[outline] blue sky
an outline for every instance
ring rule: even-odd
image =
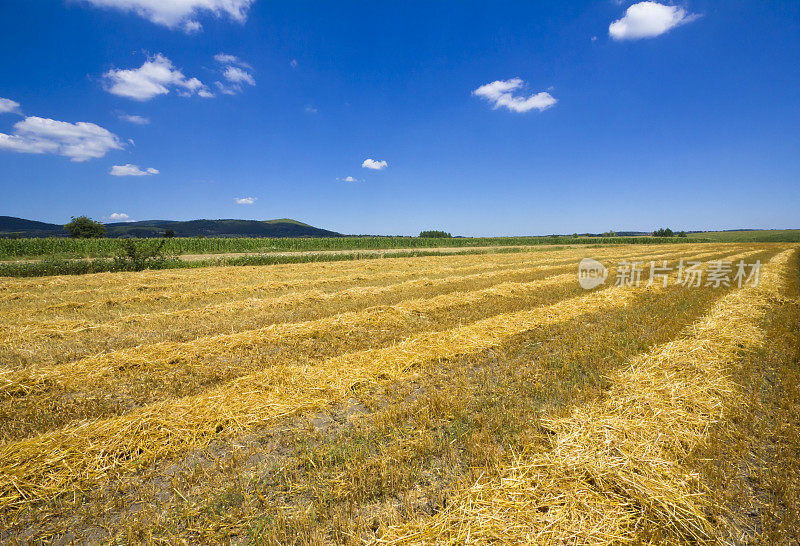
[[[651,229],[799,228],[800,190],[800,1],[779,1],[593,2],[472,2],[468,1],[336,2],[241,0],[3,0],[0,5],[0,214],[62,223],[79,213],[106,220],[114,213],[131,219],[292,218],[346,233],[415,234],[424,229],[442,229],[464,235],[515,235]]]

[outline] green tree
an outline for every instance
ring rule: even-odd
[[[675,236],[675,233],[669,228],[663,228],[657,230],[653,232],[653,236],[656,237],[671,237]]]
[[[170,229],[166,229],[163,235],[164,238],[173,238],[175,237],[175,233],[174,230]]]
[[[106,227],[101,223],[93,220],[85,216],[81,216],[77,217],[71,217],[71,221],[64,226],[71,238],[101,238],[105,237],[106,231]]]
[[[422,238],[451,238],[452,236],[451,234],[443,231],[435,230],[428,230],[420,232],[419,237]]]

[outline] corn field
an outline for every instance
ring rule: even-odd
[[[641,237],[616,237],[588,238],[565,236],[542,237],[430,238],[408,237],[368,237],[309,238],[210,238],[188,237],[166,239],[164,251],[172,255],[197,254],[245,253],[352,250],[404,249],[450,247],[522,246],[560,244],[642,244],[686,242],[686,239]],[[105,238],[93,239],[41,238],[11,239],[0,238],[0,260],[47,258],[77,258],[112,257],[119,253],[125,240]],[[153,239],[131,239],[135,242],[146,243]]]

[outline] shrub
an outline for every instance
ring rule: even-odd
[[[132,240],[123,240],[121,250],[114,259],[116,269],[121,270],[130,270],[139,271],[150,268],[162,268],[168,259],[163,249],[166,243],[165,239],[155,244],[150,244],[143,242],[138,243]]]

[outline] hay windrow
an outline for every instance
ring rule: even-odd
[[[443,512],[395,527],[380,541],[387,544],[521,542],[549,544],[576,543],[607,544],[651,542],[681,543],[712,540],[713,524],[708,518],[709,499],[697,475],[680,463],[707,435],[709,428],[720,420],[726,407],[737,403],[737,392],[725,369],[743,353],[761,347],[765,340],[759,324],[779,295],[788,262],[795,250],[786,250],[769,261],[758,286],[748,286],[721,299],[707,316],[691,327],[683,337],[633,359],[629,368],[616,374],[609,397],[576,409],[569,417],[546,424],[554,432],[553,451],[521,455],[501,473],[500,479],[482,480],[462,490]]]
[[[357,327],[384,327],[401,322],[410,315],[424,313],[444,308],[474,304],[495,297],[521,297],[550,287],[565,286],[574,282],[574,274],[565,274],[529,283],[509,282],[475,291],[444,294],[427,299],[410,300],[393,306],[368,308],[362,311],[344,313],[336,316],[299,323],[276,324],[257,330],[211,336],[190,342],[166,342],[101,354],[58,366],[0,373],[0,395],[27,395],[53,382],[71,389],[90,387],[116,370],[134,369],[143,373],[151,373],[168,368],[178,361],[185,366],[192,362],[199,363],[224,355],[229,356],[245,353],[255,347],[287,340],[324,334],[333,330],[345,330]]]
[[[556,249],[537,249],[533,252],[504,254],[429,256],[409,258],[381,258],[353,261],[286,264],[270,266],[225,266],[212,268],[214,275],[210,280],[207,268],[176,270],[151,270],[139,272],[102,273],[77,276],[61,276],[26,278],[3,278],[0,282],[0,301],[5,301],[6,296],[23,295],[33,295],[55,291],[62,293],[84,292],[97,290],[117,292],[121,290],[181,288],[188,283],[216,284],[244,283],[257,284],[267,277],[277,280],[290,280],[327,277],[385,271],[419,271],[445,267],[458,268],[486,264],[497,264],[529,263],[550,260],[571,254],[585,252],[583,247]],[[604,255],[625,252],[647,253],[661,255],[678,251],[693,252],[708,246],[704,243],[689,243],[665,247],[661,245],[609,246],[592,249],[594,255]],[[716,248],[742,248],[742,244],[716,244]]]
[[[348,300],[422,287],[445,287],[451,284],[457,284],[476,279],[491,279],[543,271],[545,266],[508,269],[463,275],[456,274],[440,278],[422,277],[382,286],[360,286],[332,292],[327,292],[317,289],[299,291],[268,298],[253,298],[173,311],[127,315],[106,323],[92,323],[86,320],[46,321],[18,326],[16,332],[7,336],[5,342],[21,338],[29,339],[33,336],[63,336],[78,334],[91,329],[115,331],[129,324],[146,323],[155,319],[167,317],[181,317],[202,320],[205,316],[230,314],[249,309],[290,308],[294,306],[314,302]]]
[[[47,387],[52,382],[69,389],[89,388],[113,374],[115,370],[135,369],[140,373],[153,373],[173,367],[178,361],[183,366],[202,366],[220,356],[242,355],[255,348],[284,341],[359,327],[376,327],[400,324],[410,315],[425,313],[440,309],[477,304],[492,298],[505,298],[524,297],[545,289],[566,286],[575,281],[575,274],[564,274],[530,282],[508,282],[484,289],[443,294],[427,299],[411,300],[387,307],[376,307],[300,323],[275,324],[260,329],[205,337],[189,342],[163,342],[100,354],[57,366],[33,368],[0,373],[0,396],[24,396]]]
[[[447,331],[421,334],[386,348],[355,352],[332,358],[313,367],[287,366],[245,376],[203,394],[155,404],[116,418],[81,423],[33,438],[6,444],[0,450],[0,509],[19,509],[39,500],[54,498],[74,488],[95,482],[113,472],[207,445],[218,434],[244,430],[288,414],[319,408],[344,395],[356,385],[403,377],[414,367],[424,363],[474,353],[498,345],[514,335],[539,326],[557,323],[600,310],[627,305],[643,290],[659,290],[652,287],[647,289],[609,288],[548,306],[489,318]]]
[[[461,265],[436,262],[427,267],[417,263],[413,265],[405,263],[384,267],[380,264],[366,265],[354,273],[350,270],[334,274],[321,264],[315,274],[304,277],[298,275],[276,274],[263,269],[249,272],[250,277],[243,275],[233,278],[216,272],[212,279],[207,276],[191,291],[185,291],[185,282],[173,287],[137,282],[115,288],[105,286],[101,289],[83,289],[79,291],[86,299],[64,299],[70,295],[60,289],[49,297],[44,293],[13,294],[0,297],[14,298],[17,305],[13,308],[18,313],[22,310],[18,304],[25,301],[35,304],[33,316],[28,312],[17,321],[8,320],[0,328],[3,338],[8,338],[17,330],[23,329],[27,332],[41,323],[45,330],[73,330],[82,328],[83,318],[75,326],[72,320],[55,320],[49,316],[53,313],[72,313],[90,308],[115,308],[135,304],[162,303],[171,305],[223,296],[252,298],[252,294],[263,291],[270,292],[308,287],[317,290],[320,285],[362,283],[376,283],[386,279],[415,278],[424,275],[432,278],[438,275],[452,276],[458,273],[474,272],[478,273],[524,266],[528,268],[560,266],[575,263],[575,257],[563,251],[559,253],[546,253],[533,256],[507,258],[496,258],[471,261]],[[639,255],[642,249],[620,253],[618,249],[603,249],[597,257],[613,256],[622,258]],[[11,319],[9,313],[0,311],[0,317]],[[679,252],[674,251],[663,255],[669,257]],[[37,317],[45,310],[45,319]],[[42,310],[41,301],[48,303]],[[264,280],[265,274],[269,280]]]
[[[380,274],[393,273],[400,276],[439,271],[479,271],[501,266],[544,263],[562,256],[564,252],[554,253],[546,252],[533,255],[448,256],[427,258],[415,258],[413,263],[406,259],[368,260],[360,263],[346,262],[298,264],[290,268],[281,266],[263,267],[215,267],[213,277],[209,278],[206,270],[186,270],[183,276],[164,275],[164,271],[147,271],[133,274],[115,273],[66,277],[53,277],[54,281],[41,280],[33,281],[32,286],[20,286],[16,289],[11,289],[8,282],[4,290],[0,291],[0,301],[15,299],[35,294],[40,295],[49,293],[72,296],[129,293],[133,295],[144,295],[155,292],[171,293],[182,293],[187,282],[198,282],[211,293],[223,288],[227,294],[232,290],[253,290],[307,283],[318,280],[325,282],[342,282],[362,280]],[[78,303],[67,300],[63,304]]]

